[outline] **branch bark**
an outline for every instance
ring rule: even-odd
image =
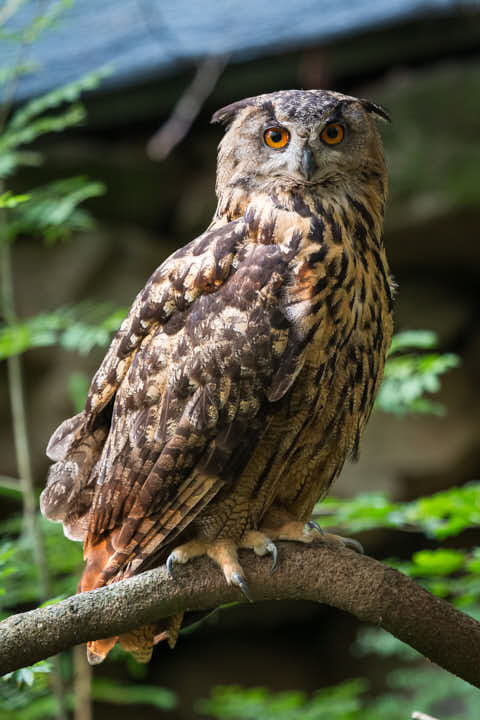
[[[361,620],[383,628],[416,649],[430,660],[480,689],[480,624],[448,603],[435,597],[404,575],[368,557],[336,545],[301,546],[293,543],[279,543],[280,561],[277,571],[270,575],[270,561],[241,550],[241,559],[252,595],[257,601],[279,599],[303,599],[324,603],[349,612]],[[184,566],[176,566],[176,580],[170,579],[164,566],[97,590],[69,598],[55,605],[13,616],[0,623],[0,675],[38,661],[76,644],[117,634],[183,610],[203,610],[243,598],[238,589],[228,586],[216,567],[207,558],[200,558]]]

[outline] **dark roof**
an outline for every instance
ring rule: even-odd
[[[102,86],[125,85],[146,78],[171,72],[180,66],[209,54],[230,53],[232,61],[274,53],[281,49],[299,47],[324,41],[336,35],[342,35],[388,23],[392,24],[419,14],[454,10],[468,2],[460,0],[279,0],[270,3],[259,0],[78,0],[62,16],[57,26],[40,36],[33,46],[25,50],[26,59],[35,62],[41,71],[22,77],[18,83],[17,99],[36,95],[73,80],[107,63],[114,65],[114,75]],[[38,3],[30,2],[6,23],[6,29],[21,25],[33,16]],[[15,61],[18,49],[2,40],[0,48],[0,67]],[[48,9],[57,3],[49,1],[41,4]]]

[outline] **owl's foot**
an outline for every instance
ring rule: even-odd
[[[184,615],[183,611],[178,613],[169,617],[157,625],[154,639],[154,643],[156,644],[166,639],[171,650],[175,648],[183,620]],[[165,626],[162,628],[158,627],[161,624]]]
[[[330,536],[340,541],[344,546],[349,548],[361,554],[365,554],[364,548],[360,542],[355,539],[332,534]]]
[[[274,540],[280,540],[300,542],[307,544],[318,542],[339,542],[343,545],[352,549],[364,555],[364,550],[361,544],[357,541],[351,538],[346,538],[342,536],[325,532],[316,521],[311,520],[305,523],[298,521],[288,521],[276,529],[265,528],[264,532]]]
[[[276,546],[268,535],[263,532],[255,530],[250,530],[245,533],[239,545],[240,548],[249,549],[253,550],[257,556],[262,557],[269,554],[272,556],[271,574],[277,569],[278,558],[278,551]]]
[[[257,531],[252,530],[246,532],[238,544],[225,539],[208,542],[197,540],[193,540],[177,547],[170,554],[166,563],[168,572],[172,578],[174,563],[184,564],[196,557],[207,555],[220,567],[228,584],[237,586],[249,601],[253,601],[241,566],[239,562],[237,553],[239,548],[252,549],[258,556],[272,555],[272,572],[276,569],[278,554],[276,546],[265,534]]]
[[[192,540],[174,549],[170,554],[166,563],[168,572],[173,578],[173,567],[175,563],[185,564],[196,557],[206,555],[212,559],[220,568],[223,572],[228,585],[236,585],[242,591],[249,601],[252,601],[244,575],[237,554],[237,546],[233,541],[227,540],[218,540],[210,543],[198,540]]]

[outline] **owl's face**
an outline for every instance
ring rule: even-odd
[[[224,186],[242,185],[249,189],[270,189],[277,184],[284,186],[319,186],[334,182],[350,182],[361,173],[369,170],[384,171],[382,146],[373,117],[389,119],[383,109],[367,101],[328,91],[304,91],[294,90],[279,92],[247,99],[226,107],[215,114],[212,121],[228,123],[230,127],[220,145],[219,162],[219,179]]]

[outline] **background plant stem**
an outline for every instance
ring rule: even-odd
[[[12,417],[14,442],[23,506],[23,532],[27,539],[28,545],[32,549],[39,578],[41,598],[46,601],[50,593],[48,571],[42,534],[37,522],[37,502],[32,473],[28,437],[28,432],[22,376],[21,355],[12,355],[7,360],[8,383]],[[13,324],[16,320],[11,253],[5,210],[0,210],[0,256],[1,278],[1,307],[4,320],[7,324]],[[65,693],[61,671],[60,659],[57,655],[54,659],[54,672],[52,673],[53,687],[58,706],[57,720],[67,720]],[[0,183],[0,194],[4,191]]]

